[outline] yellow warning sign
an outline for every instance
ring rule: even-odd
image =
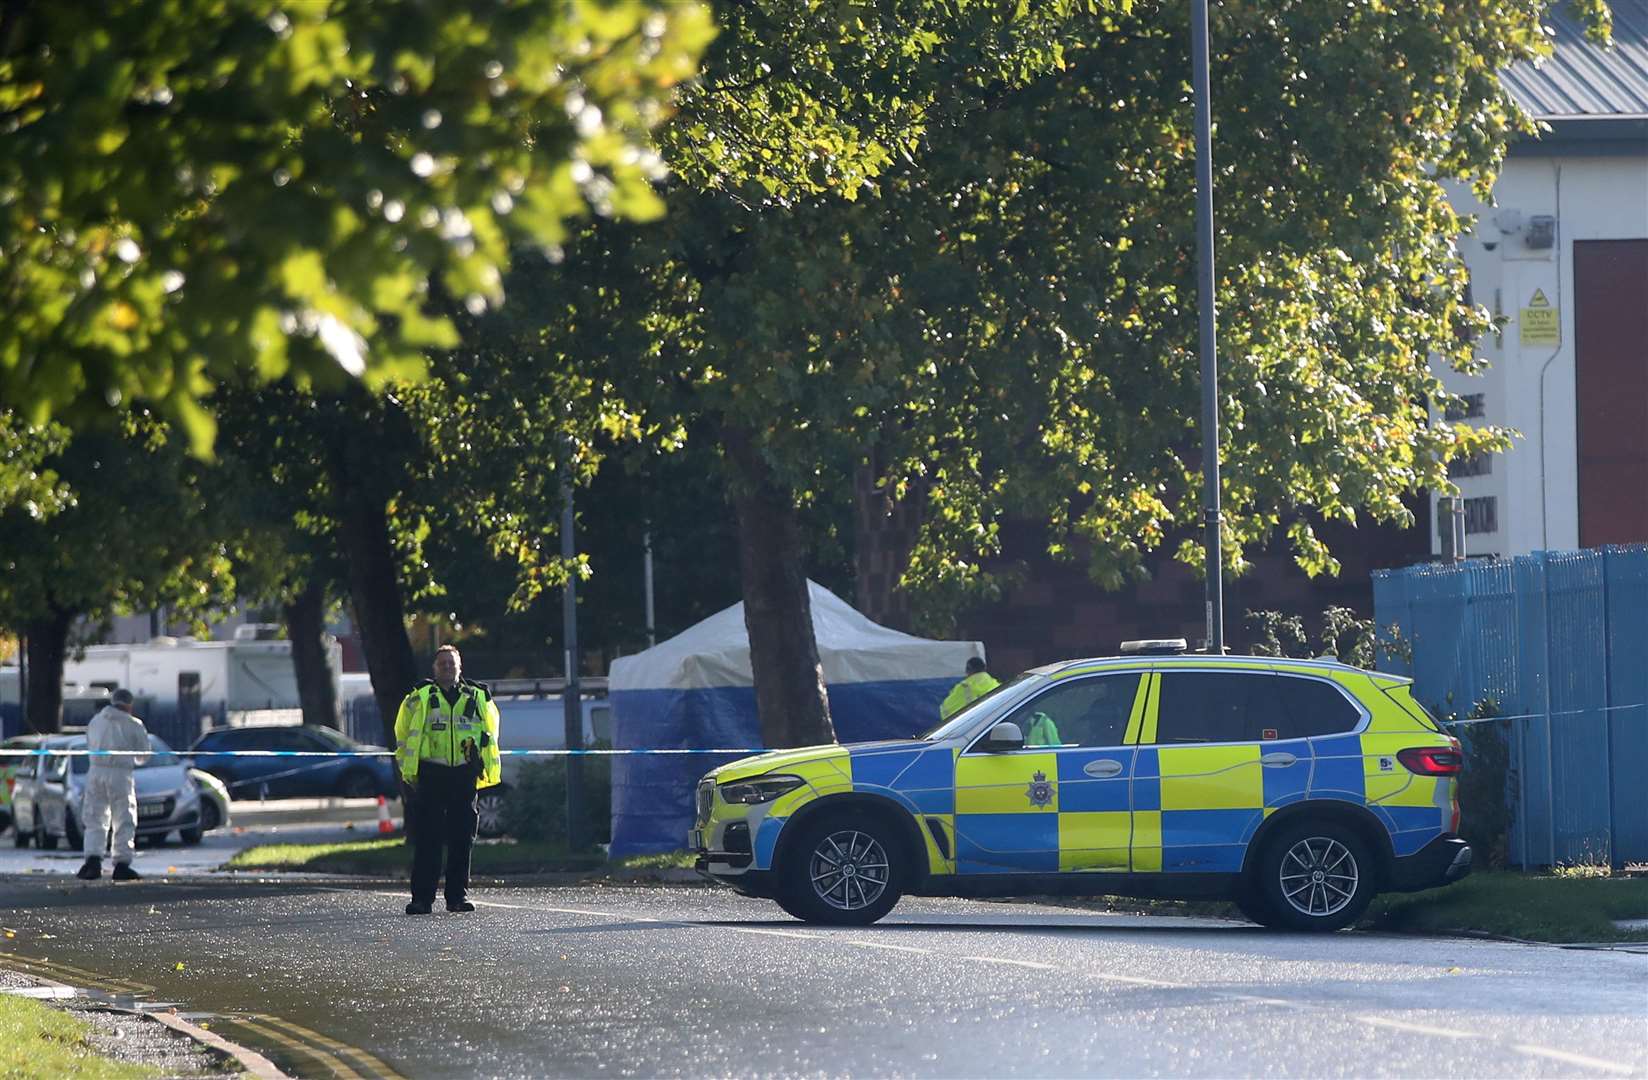
[[[1541,289],[1536,289],[1526,306],[1521,308],[1519,321],[1520,333],[1520,343],[1525,346],[1556,345],[1560,343],[1560,330],[1559,309],[1551,305]]]

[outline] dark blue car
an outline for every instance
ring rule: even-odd
[[[314,725],[220,728],[207,732],[189,748],[196,767],[216,776],[227,786],[233,799],[304,797],[357,797],[394,796],[399,789],[391,756],[368,756],[364,752],[381,751],[385,748],[358,744],[333,729]],[[285,756],[237,756],[228,751],[352,752],[363,756],[323,757]]]

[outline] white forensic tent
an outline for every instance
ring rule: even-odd
[[[608,673],[615,749],[762,748],[742,602],[637,655],[616,660]],[[808,582],[814,629],[837,738],[844,743],[913,736],[938,722],[938,703],[963,675],[968,658],[984,656],[981,642],[926,640],[876,624],[817,583]],[[693,818],[693,788],[704,773],[742,754],[625,755],[614,759],[612,794],[612,854],[616,856],[681,849]]]

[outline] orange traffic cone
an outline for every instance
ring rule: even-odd
[[[394,831],[393,823],[389,815],[386,799],[381,793],[377,798],[378,818],[377,826],[379,834],[388,834]]]

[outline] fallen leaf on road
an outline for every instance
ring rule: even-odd
[[[179,971],[185,970],[185,963],[180,961],[175,963],[174,970]]]
[[[166,873],[170,874],[178,873],[178,868],[174,866],[168,866]]]
[[[147,910],[146,914],[151,915],[159,915],[160,913],[159,909],[152,906]]]
[[[1462,968],[1455,966],[1447,969],[1446,973],[1451,974],[1458,974],[1462,973]]]
[[[47,933],[42,933],[40,936],[41,940],[53,940],[57,936]]]

